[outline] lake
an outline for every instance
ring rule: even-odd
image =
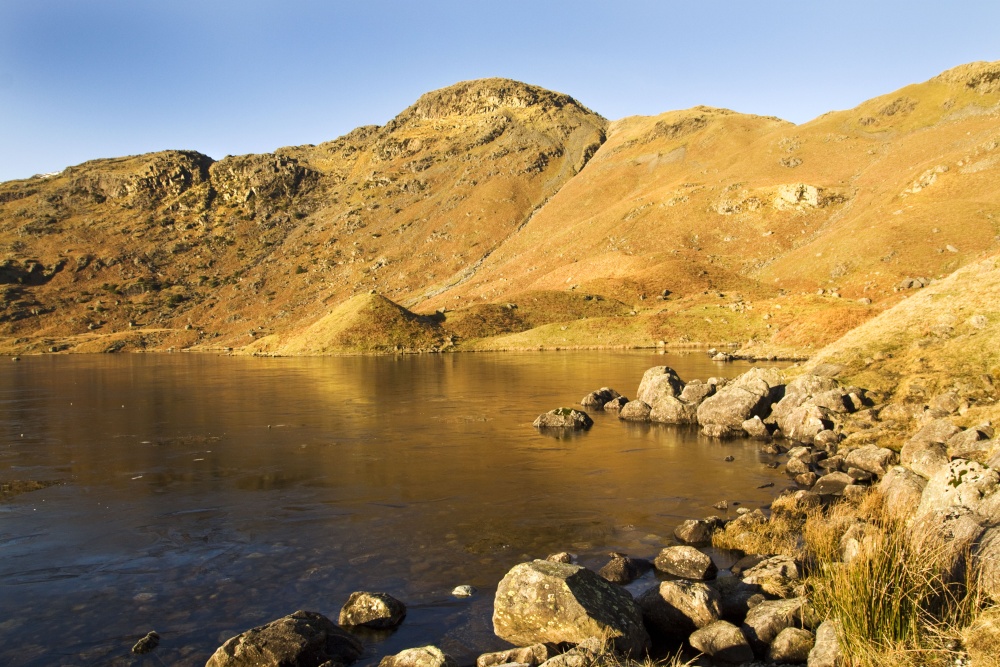
[[[53,484],[0,501],[0,665],[201,665],[230,636],[302,608],[335,618],[352,590],[388,592],[408,604],[408,617],[395,633],[366,633],[364,665],[407,648],[434,643],[467,665],[480,653],[508,646],[492,634],[492,602],[497,583],[513,565],[559,551],[572,551],[586,566],[600,568],[613,550],[650,558],[672,542],[672,529],[683,520],[721,513],[711,507],[722,499],[750,508],[766,506],[786,481],[750,441],[711,441],[690,428],[627,424],[610,414],[589,410],[596,423],[589,432],[560,439],[539,433],[530,424],[543,411],[576,404],[586,393],[607,384],[631,398],[646,367],[668,364],[685,380],[740,374],[749,364],[712,362],[703,354],[595,351],[328,358],[249,358],[183,354],[28,357],[0,365],[0,483],[28,480]],[[129,654],[133,642],[152,629],[161,634],[161,646],[146,657]],[[479,589],[472,598],[453,598],[450,591],[462,583]],[[635,592],[656,583],[652,573],[629,587]]]

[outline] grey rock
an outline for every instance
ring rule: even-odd
[[[386,593],[353,592],[340,611],[338,622],[343,626],[363,626],[373,628],[384,629],[396,627],[403,621],[406,615],[406,607],[402,602]]]
[[[636,600],[641,608],[644,621],[650,629],[663,636],[683,639],[696,629],[707,626],[721,617],[719,592],[703,583],[685,580],[663,581],[659,586],[647,591]]]
[[[751,606],[751,600],[758,602],[757,598],[762,598],[760,586],[748,584],[737,576],[726,575],[717,577],[707,583],[719,593],[720,597],[719,606],[721,615],[723,619],[739,624],[743,622]]]
[[[651,405],[661,396],[667,396],[678,397],[683,391],[685,384],[674,370],[666,366],[658,366],[647,369],[644,373],[635,397]]]
[[[459,585],[452,590],[451,595],[455,597],[463,598],[470,597],[476,593],[476,589],[470,585]]]
[[[674,529],[674,537],[684,544],[695,545],[708,544],[711,540],[712,535],[715,529],[715,522],[707,520],[686,520]]]
[[[951,414],[957,412],[961,405],[958,395],[954,392],[947,392],[933,398],[929,405],[931,409],[946,414]]]
[[[990,526],[976,540],[972,554],[979,573],[978,583],[984,593],[994,600],[1000,599],[1000,526]]]
[[[839,640],[839,624],[833,620],[826,620],[820,624],[816,630],[815,643],[809,654],[807,663],[808,667],[843,667],[843,656]]]
[[[765,601],[750,609],[742,627],[743,631],[755,653],[761,656],[766,655],[771,643],[784,628],[795,627],[801,623],[803,609],[805,605],[805,598],[800,597],[785,600]]]
[[[877,487],[885,500],[887,508],[901,516],[908,516],[914,513],[921,500],[922,494],[927,482],[926,479],[902,466],[893,466],[886,473]]]
[[[815,485],[818,480],[817,474],[812,472],[808,472],[795,475],[794,480],[797,485],[811,489]]]
[[[603,651],[603,643],[599,638],[595,637],[583,641],[565,652],[554,656],[542,664],[546,667],[593,667]]]
[[[860,469],[880,477],[884,476],[891,466],[896,462],[897,456],[892,450],[871,445],[865,445],[849,452],[844,459],[846,466]]]
[[[959,458],[973,460],[983,464],[988,462],[994,450],[995,443],[989,439],[992,437],[988,433],[992,428],[981,426],[968,429],[954,435],[946,442],[946,450],[948,457],[952,459]]]
[[[151,652],[157,648],[160,642],[160,635],[154,631],[150,631],[143,637],[138,640],[131,650],[132,654],[141,655],[146,654]]]
[[[408,649],[394,655],[383,657],[379,663],[379,667],[458,667],[458,663],[452,658],[433,645]]]
[[[476,663],[477,667],[495,667],[512,663],[516,663],[533,667],[543,663],[556,655],[557,651],[554,645],[543,644],[539,643],[526,647],[484,654],[478,657]]]
[[[691,424],[696,423],[697,405],[669,396],[662,396],[655,401],[650,410],[649,419],[654,422],[669,424]]]
[[[708,555],[690,546],[675,546],[662,549],[655,559],[654,564],[657,570],[682,578],[694,580],[708,580],[714,578],[717,572],[717,567]]]
[[[629,401],[628,397],[619,396],[608,401],[604,404],[603,409],[606,412],[619,412]]]
[[[814,645],[815,639],[812,633],[807,630],[791,627],[782,630],[771,643],[768,657],[771,662],[793,664],[805,664]]]
[[[937,471],[946,466],[948,462],[947,447],[944,443],[910,440],[902,446],[900,453],[900,463],[907,468],[926,478],[932,477]]]
[[[831,429],[834,423],[829,410],[807,402],[792,410],[788,415],[778,422],[785,437],[792,440],[803,442],[813,442],[815,438],[820,432]]]
[[[611,560],[600,569],[598,573],[601,577],[612,583],[623,585],[630,583],[639,577],[645,571],[649,570],[648,561],[641,562],[626,555],[620,554],[614,554]]]
[[[978,511],[983,499],[995,493],[1000,483],[1000,476],[997,472],[978,463],[962,459],[956,459],[942,468],[930,478],[923,491],[917,511],[917,516],[935,510],[942,510],[957,506],[966,507],[973,511]]]
[[[752,661],[754,657],[753,652],[742,631],[736,626],[724,620],[720,620],[710,624],[692,633],[689,638],[689,643],[697,650],[717,660],[732,664],[739,664]]]
[[[620,419],[626,421],[645,422],[650,420],[651,406],[642,400],[632,400],[622,407],[618,415]]]
[[[796,475],[804,473],[810,472],[810,468],[809,464],[798,458],[790,458],[786,465],[786,472],[792,475]]]
[[[580,402],[582,406],[598,409],[603,409],[606,403],[611,400],[620,396],[618,392],[612,388],[608,387],[603,387],[586,395]]]
[[[833,472],[819,478],[812,491],[822,496],[841,496],[845,493],[845,488],[852,485],[854,480],[848,474],[841,472]]]
[[[592,419],[584,412],[569,408],[557,408],[537,417],[533,424],[534,428],[577,430],[582,430],[589,429],[593,424]]]
[[[692,381],[685,386],[678,398],[687,403],[697,406],[706,398],[714,394],[716,390],[716,384],[703,383],[699,381]]]
[[[757,439],[769,439],[771,435],[770,431],[765,423],[761,419],[760,417],[755,415],[742,423],[743,430],[751,437]]]
[[[800,578],[800,572],[795,560],[790,557],[782,555],[778,555],[767,558],[742,573],[742,578],[745,583],[760,586],[763,591],[771,595],[782,597],[787,597]]]
[[[355,662],[362,655],[363,647],[360,641],[321,614],[307,611],[297,611],[292,614],[258,627],[253,628],[226,641],[208,660],[205,667],[317,667],[328,661],[345,665]]]
[[[494,631],[499,637],[516,645],[529,645],[538,643],[559,642],[579,643],[590,637],[606,636],[617,651],[639,655],[649,648],[649,638],[643,626],[641,611],[627,591],[606,581],[595,573],[580,566],[541,560],[515,565],[500,582],[495,598],[493,619]]]
[[[546,559],[551,562],[564,563],[568,564],[573,562],[574,558],[570,553],[566,552],[558,552],[547,556]]]

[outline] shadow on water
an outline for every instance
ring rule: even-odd
[[[221,642],[243,630],[303,608],[335,617],[352,590],[388,591],[410,607],[405,623],[391,634],[365,634],[366,663],[413,646],[435,643],[467,664],[480,652],[504,647],[491,631],[492,598],[499,580],[516,563],[565,549],[589,567],[601,567],[611,550],[649,558],[671,542],[672,529],[684,519],[718,513],[711,505],[723,499],[749,507],[762,506],[783,481],[748,442],[717,442],[703,438],[693,429],[622,423],[613,415],[597,412],[591,430],[552,437],[531,427],[534,417],[555,407],[575,405],[587,392],[604,385],[632,395],[645,368],[666,363],[686,379],[741,373],[747,365],[713,363],[701,355],[663,356],[638,351],[313,359],[251,359],[180,355],[27,358],[0,371],[0,485],[40,483],[0,502],[0,664],[202,665]],[[162,636],[159,648],[144,657],[129,654],[132,643],[154,628]],[[451,589],[466,583],[479,591],[469,599],[452,598]]]

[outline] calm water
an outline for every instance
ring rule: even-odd
[[[432,355],[394,358],[252,359],[183,355],[116,355],[85,357],[37,357],[0,365],[0,482],[31,480],[60,482],[0,503],[0,665],[200,665],[231,635],[302,608],[335,617],[352,590],[388,591],[408,604],[408,618],[396,633],[367,635],[364,665],[408,647],[435,643],[467,665],[481,652],[506,647],[491,632],[492,597],[499,579],[516,563],[565,549],[579,555],[581,563],[599,568],[613,549],[652,558],[682,520],[717,513],[711,506],[723,498],[751,507],[767,504],[774,490],[756,488],[768,482],[785,483],[748,442],[711,442],[690,429],[625,424],[598,412],[590,432],[561,440],[537,433],[530,423],[540,412],[571,403],[604,384],[633,397],[643,370],[653,365],[672,365],[685,380],[743,373],[747,365],[713,363],[703,356],[613,352]],[[154,628],[162,637],[160,648],[143,658],[129,655],[133,641]],[[477,587],[475,597],[459,600],[449,595],[459,583]],[[632,590],[655,583],[652,573]]]

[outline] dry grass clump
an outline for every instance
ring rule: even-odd
[[[815,514],[808,519],[804,535],[813,563],[808,581],[813,601],[821,616],[838,620],[841,628],[840,640],[849,664],[861,667],[955,664],[961,629],[968,626],[983,609],[983,598],[974,579],[957,580],[952,577],[953,556],[945,549],[915,544],[903,518],[887,510],[878,495],[873,493],[856,508],[836,507],[827,515]],[[850,526],[859,523],[867,527],[848,560],[841,541]]]
[[[713,547],[725,549],[734,549],[753,554],[782,554],[797,558],[804,556],[803,530],[806,524],[808,517],[819,510],[801,502],[791,495],[785,495],[772,502],[772,513],[769,518],[759,511],[747,513],[728,523],[720,530],[715,531],[712,541]]]

